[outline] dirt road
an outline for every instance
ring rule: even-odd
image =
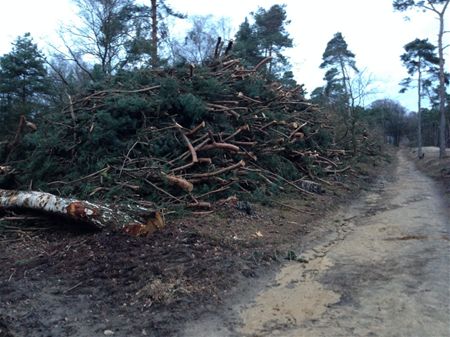
[[[344,336],[374,337],[378,336],[437,337],[450,336],[450,269],[449,214],[434,182],[415,169],[404,153],[400,151],[397,169],[393,178],[380,180],[376,186],[358,201],[323,221],[323,228],[334,228],[312,241],[313,245],[303,250],[299,261],[289,263],[254,296],[244,304],[235,304],[227,322],[213,317],[189,326],[185,329],[186,336],[283,336],[287,337]]]

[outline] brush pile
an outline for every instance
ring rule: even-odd
[[[349,169],[343,163],[344,152],[333,145],[333,129],[327,120],[326,115],[319,107],[306,101],[301,87],[287,88],[276,82],[268,82],[263,74],[267,58],[252,69],[244,69],[239,60],[228,57],[207,67],[183,67],[169,71],[146,71],[118,74],[101,88],[92,88],[82,96],[68,96],[68,104],[63,110],[49,114],[36,132],[24,138],[24,147],[31,149],[26,168],[22,168],[24,185],[32,181],[38,188],[61,195],[75,195],[79,197],[114,200],[132,200],[144,206],[174,204],[203,209],[211,209],[211,203],[238,194],[243,199],[256,199],[276,193],[287,188],[306,194],[323,192],[320,182],[328,176]]]

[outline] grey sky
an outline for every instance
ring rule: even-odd
[[[215,0],[167,0],[174,9],[189,15],[206,15],[211,14],[218,17],[230,17],[233,28],[237,29],[239,25],[250,12],[256,10],[259,6],[267,8],[276,3],[286,3],[288,16],[291,21],[288,30],[293,38],[295,47],[287,53],[290,57],[294,73],[299,83],[304,83],[309,92],[321,85],[324,72],[319,67],[326,44],[336,32],[341,31],[349,46],[349,49],[355,53],[357,66],[373,77],[372,88],[377,94],[367,98],[367,104],[377,98],[389,97],[398,100],[411,110],[415,110],[415,99],[414,94],[400,95],[398,84],[406,74],[399,58],[405,44],[416,38],[427,38],[436,43],[437,21],[430,13],[408,13],[411,20],[405,20],[403,13],[393,12],[391,0],[287,0],[283,1],[265,0],[229,0],[225,1]],[[56,39],[55,31],[60,23],[66,23],[73,18],[75,9],[69,0],[2,0],[0,15],[0,54],[8,52],[12,41],[19,35],[29,31],[42,48],[47,41]]]

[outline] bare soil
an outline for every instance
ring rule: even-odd
[[[299,247],[300,257],[297,261],[288,262],[252,296],[241,301],[235,299],[232,312],[224,323],[223,318],[208,317],[188,326],[186,336],[193,337],[304,337],[337,336],[382,337],[439,337],[450,336],[450,264],[450,228],[448,203],[437,183],[418,170],[405,149],[398,152],[398,162],[393,176],[381,176],[371,189],[352,202],[327,216],[315,224],[322,236],[308,235],[309,247]]]
[[[415,148],[407,150],[407,157],[411,160],[420,171],[431,178],[439,184],[437,185],[450,203],[450,150],[447,148],[447,153],[445,157],[439,160],[439,147],[429,147],[423,147],[422,150],[424,156],[421,160],[417,158],[417,151]]]
[[[285,259],[296,259],[299,246],[309,246],[303,239],[319,237],[329,229],[316,228],[316,221],[325,214],[335,211],[338,205],[355,197],[373,181],[375,176],[388,172],[385,160],[373,158],[357,165],[346,178],[326,187],[326,194],[307,198],[297,195],[274,196],[269,206],[251,205],[251,214],[231,207],[224,207],[213,214],[204,216],[186,216],[168,219],[168,225],[164,230],[146,238],[134,238],[123,234],[106,232],[94,233],[70,232],[60,224],[33,224],[33,228],[16,225],[7,227],[0,233],[0,337],[25,337],[104,336],[184,336],[186,323],[195,321],[209,313],[224,312],[228,299],[243,295],[243,287],[248,288],[274,271]]]

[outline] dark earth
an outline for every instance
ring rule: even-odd
[[[164,230],[144,238],[135,238],[124,234],[108,232],[91,233],[70,231],[59,223],[8,224],[0,234],[0,337],[23,336],[49,337],[78,336],[182,336],[185,323],[194,321],[207,314],[225,312],[229,299],[241,296],[260,280],[274,274],[284,261],[298,258],[296,254],[310,243],[304,241],[320,237],[326,229],[315,225],[324,215],[336,211],[337,206],[358,196],[357,191],[367,190],[376,177],[391,175],[396,163],[385,158],[374,158],[362,165],[349,172],[346,178],[326,186],[327,193],[311,197],[296,195],[274,197],[269,206],[251,204],[251,212],[225,205],[212,214],[203,216],[184,215],[167,219],[168,225]]]
[[[307,226],[289,225],[287,219],[296,215],[288,212],[277,212],[264,220],[257,214],[268,210],[255,208],[255,215],[250,216],[238,210],[230,209],[214,215],[196,219],[186,218],[170,221],[166,229],[149,237],[137,238],[118,233],[74,233],[48,225],[49,229],[25,229],[13,228],[2,234],[0,245],[1,249],[0,294],[2,300],[0,308],[2,336],[101,336],[109,330],[120,336],[170,336],[175,334],[185,320],[195,319],[201,313],[221,305],[224,292],[236,289],[242,279],[257,277],[268,266],[273,266],[283,259],[283,253],[277,251],[285,239],[283,230],[289,230],[290,234],[300,238],[308,230]],[[279,226],[283,217],[287,226]]]

